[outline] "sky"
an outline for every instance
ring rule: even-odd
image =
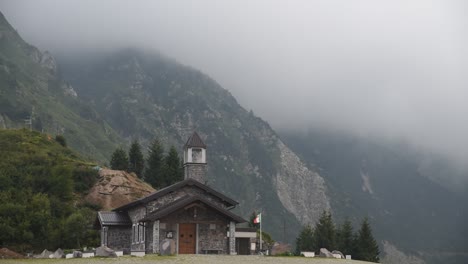
[[[48,50],[55,54],[73,53],[82,50],[100,51],[135,46],[158,50],[182,63],[199,69],[213,78],[236,97],[241,105],[269,122],[276,129],[304,129],[311,126],[324,127],[353,132],[360,135],[377,135],[393,138],[404,138],[412,142],[449,155],[464,163],[468,154],[468,32],[468,2],[447,0],[435,1],[428,0],[398,1],[363,0],[259,1],[240,0],[235,1],[200,0],[194,1],[169,1],[73,0],[62,1],[42,0],[31,1],[19,0],[0,0],[0,9],[25,40],[43,50]]]

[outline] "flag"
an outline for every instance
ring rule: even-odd
[[[257,224],[261,222],[261,213],[260,213],[254,218],[253,223]]]

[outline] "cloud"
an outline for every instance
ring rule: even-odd
[[[182,62],[200,69],[215,79],[234,94],[241,104],[267,120],[276,128],[301,128],[323,125],[363,134],[376,134],[394,137],[405,137],[417,144],[422,144],[463,160],[468,153],[468,141],[464,138],[468,133],[468,76],[468,7],[465,1],[379,1],[368,0],[344,1],[332,0],[310,1],[77,1],[20,1],[0,2],[0,9],[28,42],[58,54],[72,53],[81,50],[108,50],[133,45],[160,50]]]

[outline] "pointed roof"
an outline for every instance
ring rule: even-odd
[[[238,202],[232,199],[213,189],[208,186],[201,183],[196,180],[190,178],[185,180],[184,180],[164,188],[149,195],[140,199],[117,208],[113,209],[113,211],[124,211],[135,206],[145,204],[151,201],[159,198],[169,193],[184,187],[187,186],[194,186],[199,188],[217,197],[222,201],[228,206],[234,206],[238,204]]]
[[[214,203],[207,199],[198,195],[188,195],[175,201],[152,213],[140,221],[152,221],[160,219],[172,213],[189,205],[197,202],[202,203],[212,209],[216,211],[227,218],[236,222],[241,223],[246,222],[246,220],[227,210],[218,206]]]
[[[189,138],[186,143],[184,147],[187,148],[195,147],[206,148],[206,146],[197,133],[198,132],[194,132]]]

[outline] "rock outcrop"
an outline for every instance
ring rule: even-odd
[[[99,172],[99,179],[85,198],[88,202],[101,206],[102,210],[109,210],[120,206],[145,196],[155,191],[152,187],[138,178],[135,174],[117,170],[101,169]]]
[[[312,171],[301,161],[297,155],[293,152],[280,140],[278,140],[278,147],[280,151],[281,163],[281,168],[276,177],[276,191],[278,196],[284,207],[297,217],[299,221],[303,224],[315,223],[318,219],[323,210],[330,210],[330,203],[326,193],[326,187],[324,179],[317,173]]]

